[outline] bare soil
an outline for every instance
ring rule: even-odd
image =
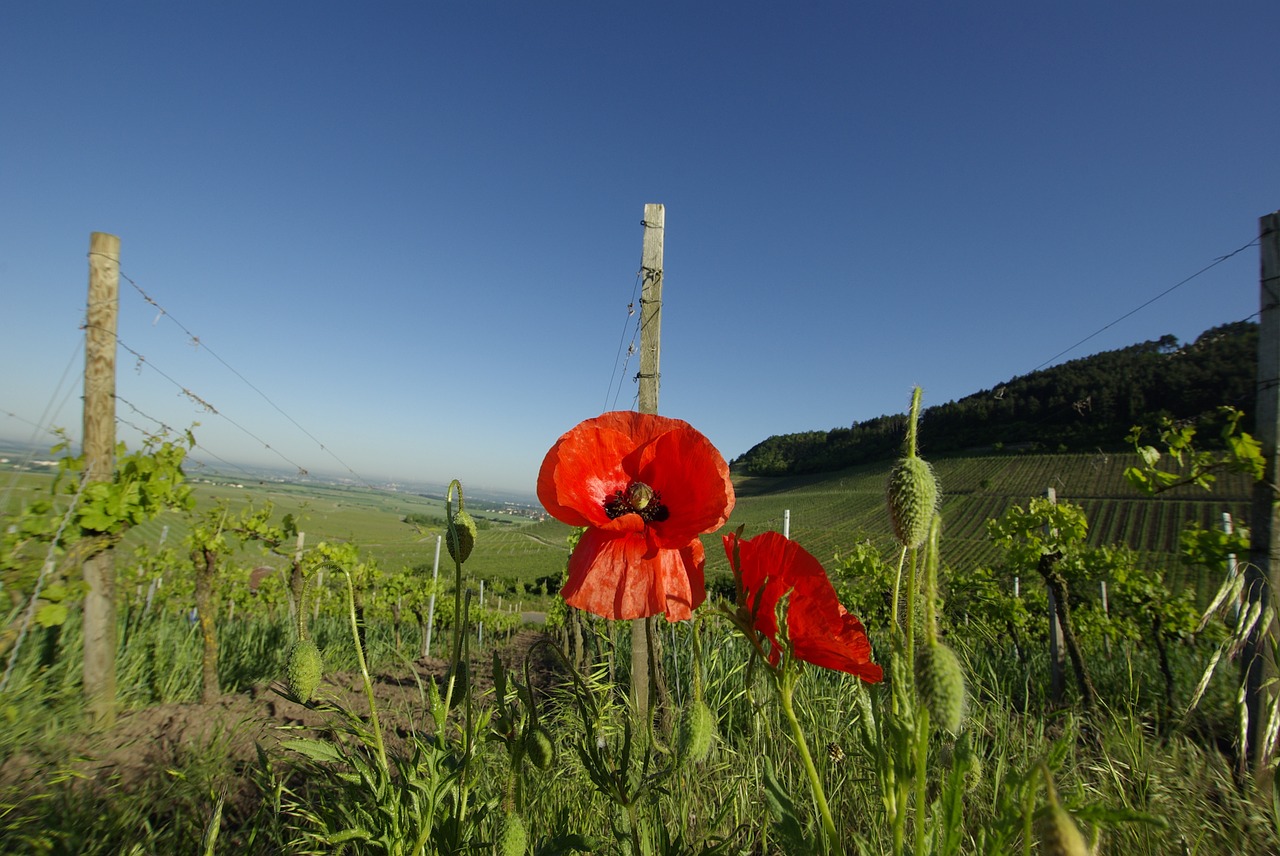
[[[97,733],[71,735],[45,750],[10,757],[0,768],[0,788],[22,790],[24,785],[39,787],[55,768],[87,783],[127,787],[164,770],[182,770],[192,757],[215,755],[238,769],[255,762],[260,748],[270,757],[279,757],[281,741],[306,736],[324,736],[336,719],[332,705],[367,714],[368,702],[360,673],[326,674],[315,701],[305,707],[287,698],[281,682],[254,687],[245,693],[224,695],[212,703],[166,704],[120,713],[113,728]],[[421,658],[408,667],[372,675],[374,692],[384,733],[391,741],[412,731],[431,730],[432,724],[424,697],[427,684],[433,682],[442,690],[449,663],[438,658]],[[537,630],[523,630],[497,650],[508,668],[522,670],[527,654],[546,635]],[[545,690],[558,680],[556,660],[545,650],[530,663],[530,679],[535,688]],[[492,686],[492,652],[486,652],[469,663],[474,687],[482,691]]]

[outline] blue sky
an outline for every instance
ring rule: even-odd
[[[667,206],[660,412],[690,420],[731,459],[772,434],[828,428],[907,409],[912,385],[923,385],[928,407],[1023,375],[1256,236],[1257,218],[1280,207],[1274,62],[1280,3],[868,3],[239,3],[8,4],[0,16],[0,436],[45,439],[34,425],[63,425],[79,436],[80,354],[90,231],[120,235],[123,273],[169,314],[165,317],[122,281],[120,335],[119,375],[120,415],[138,428],[199,424],[194,460],[261,463],[382,479],[448,481],[531,493],[544,451],[579,419],[634,405],[636,361],[617,363],[635,331],[626,309],[635,292],[645,202]],[[1257,311],[1257,249],[1248,249],[1101,333],[1057,361],[1171,334],[1183,339]],[[219,410],[203,412],[184,387]]]

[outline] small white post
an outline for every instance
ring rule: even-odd
[[[1014,581],[1013,593],[1015,598],[1020,598],[1020,578],[1017,576],[1015,576]]]
[[[1236,554],[1232,553],[1227,556],[1227,579],[1234,579],[1239,572]],[[1228,535],[1233,534],[1234,528],[1232,515],[1228,512],[1222,512],[1222,529]],[[1238,620],[1241,609],[1241,601],[1245,594],[1243,588],[1233,607],[1233,620]]]
[[[433,566],[433,582],[429,602],[427,627],[423,653],[424,658],[429,656],[433,626],[433,618],[437,589],[441,536],[437,536]]]
[[[1101,597],[1101,602],[1104,615],[1109,615],[1108,601],[1107,588],[1107,584],[1105,580],[1100,581]]]
[[[790,509],[786,509],[784,512],[783,527],[783,535],[785,538],[789,538],[790,522]]]

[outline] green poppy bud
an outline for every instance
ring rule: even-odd
[[[519,815],[513,811],[508,811],[501,817],[498,838],[498,853],[502,856],[523,856],[527,849],[527,832]]]
[[[293,646],[288,659],[287,670],[287,684],[289,692],[297,701],[304,704],[310,701],[319,686],[323,670],[322,656],[316,644],[311,639],[302,639]]]
[[[1039,852],[1045,856],[1091,856],[1089,848],[1083,834],[1070,814],[1054,799],[1036,818],[1034,826],[1039,844]]]
[[[915,675],[917,691],[933,722],[942,729],[954,734],[959,732],[963,723],[967,695],[963,669],[956,654],[948,647],[938,642],[923,647],[918,653],[916,659]]]
[[[709,753],[715,733],[715,717],[706,703],[700,699],[695,699],[681,711],[677,727],[676,740],[676,757],[682,763],[690,761],[700,762],[706,758]]]
[[[456,562],[461,563],[465,562],[471,553],[476,540],[477,528],[474,520],[466,511],[458,511],[453,514],[452,519],[453,524],[446,533],[447,547],[450,555]]]
[[[897,461],[890,472],[886,491],[892,527],[896,538],[904,546],[910,548],[919,547],[927,538],[930,524],[939,504],[939,486],[931,465],[926,461],[916,456],[908,456]]]
[[[540,770],[548,770],[555,761],[555,745],[549,732],[544,726],[534,725],[525,736],[524,747],[526,756],[534,766]]]

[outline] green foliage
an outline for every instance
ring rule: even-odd
[[[146,521],[168,508],[184,509],[192,507],[191,491],[181,467],[188,447],[194,446],[194,438],[188,431],[185,446],[162,440],[157,447],[154,438],[149,438],[143,449],[128,454],[124,443],[117,444],[116,467],[111,481],[86,483],[73,513],[73,519],[82,536],[105,536],[117,538],[130,528]],[[69,477],[81,474],[85,465],[84,457],[62,457],[59,463],[59,478],[55,483],[55,492],[70,494],[77,492],[77,480]]]
[[[1223,401],[1237,402],[1245,413],[1251,413],[1255,396],[1253,370],[1256,352],[1257,324],[1238,322],[1207,330],[1194,343],[1180,344],[1171,336],[1071,361],[1007,381],[995,390],[987,390],[925,410],[920,425],[920,445],[936,462],[939,455],[975,449],[1028,447],[1083,451],[1122,449],[1130,427],[1165,414],[1175,420],[1192,419],[1214,410]],[[766,438],[734,461],[735,471],[764,476],[825,472],[894,457],[907,423],[901,415],[888,415],[825,431],[810,431]]]
[[[1158,431],[1159,443],[1165,450],[1141,443],[1144,431],[1139,425],[1133,428],[1127,438],[1133,445],[1141,460],[1141,465],[1126,469],[1125,475],[1132,485],[1142,493],[1152,495],[1190,484],[1210,491],[1220,472],[1241,472],[1255,480],[1263,479],[1265,462],[1260,443],[1240,428],[1244,413],[1234,407],[1220,407],[1215,414],[1192,421],[1177,421],[1165,416],[1160,421]],[[1196,436],[1201,425],[1220,421],[1219,436],[1221,448],[1196,447]],[[1160,462],[1166,458],[1174,465],[1172,470],[1160,469]]]
[[[29,608],[23,613],[15,612],[0,633],[0,652],[5,652],[20,639],[29,621],[47,629],[65,623],[72,605],[86,590],[74,566],[95,554],[114,547],[130,529],[152,519],[165,510],[191,508],[192,498],[181,465],[194,439],[188,431],[185,446],[150,436],[142,449],[129,454],[122,442],[116,449],[116,466],[110,481],[85,482],[75,476],[84,470],[84,457],[62,456],[52,488],[52,499],[39,499],[22,507],[0,537],[0,588],[15,609],[25,601]],[[65,442],[54,449],[55,454],[67,448]]]
[[[993,542],[1006,552],[1009,564],[1029,570],[1034,568],[1041,556],[1055,554],[1069,555],[1077,552],[1084,546],[1088,530],[1088,523],[1082,508],[1069,502],[1053,502],[1043,496],[1030,499],[1026,507],[1016,506],[1010,509],[998,520],[991,521],[988,526]]]
[[[859,540],[846,552],[837,552],[828,568],[829,576],[842,604],[851,612],[861,618],[865,626],[872,628],[888,628],[892,623],[892,606],[890,596],[897,572],[896,567],[886,562],[881,552],[868,540]]]

